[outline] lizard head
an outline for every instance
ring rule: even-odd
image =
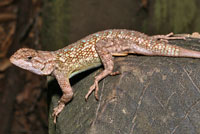
[[[54,68],[53,63],[53,61],[51,56],[53,56],[50,52],[46,51],[38,51],[33,49],[25,48],[21,48],[13,54],[10,58],[11,63],[12,63],[17,66],[23,69],[30,71],[39,75],[50,75]]]

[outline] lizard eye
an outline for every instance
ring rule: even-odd
[[[30,56],[28,56],[27,59],[30,60],[33,58]]]

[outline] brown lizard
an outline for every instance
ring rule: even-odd
[[[63,94],[58,103],[58,106],[54,110],[53,114],[54,118],[54,122],[56,122],[56,118],[63,109],[66,103],[70,101],[73,96],[73,92],[69,82],[69,78],[78,73],[103,64],[104,70],[100,74],[95,77],[94,84],[90,88],[85,97],[86,101],[89,95],[94,91],[96,99],[98,99],[98,82],[104,78],[109,75],[114,75],[120,72],[113,72],[114,63],[113,60],[113,56],[125,56],[129,53],[147,55],[171,56],[172,57],[185,57],[200,58],[200,52],[195,51],[182,48],[182,47],[171,45],[168,43],[167,39],[184,39],[181,37],[170,37],[172,34],[166,35],[149,36],[147,35],[136,31],[121,29],[114,29],[112,30],[107,30],[95,33],[88,36],[74,43],[56,51],[43,51],[26,48],[21,48],[11,56],[10,61],[14,64],[19,67],[30,71],[39,75],[53,75],[57,80],[62,90]]]

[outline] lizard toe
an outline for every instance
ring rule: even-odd
[[[120,74],[120,71],[118,71],[110,73],[111,77],[112,76]]]
[[[86,102],[91,93],[95,90],[96,87],[95,82],[90,88],[88,92],[85,97]]]
[[[96,85],[95,92],[95,96],[96,100],[99,100],[98,95],[99,86],[98,88],[98,82],[95,82],[95,87]]]
[[[58,106],[54,108],[54,110],[52,111],[54,111],[52,115],[54,118],[54,123],[56,123],[56,119],[59,114],[63,109],[65,105],[64,103],[60,102]]]

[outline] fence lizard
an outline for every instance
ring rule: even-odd
[[[114,63],[113,60],[113,56],[125,56],[129,53],[147,55],[151,56],[155,55],[162,56],[181,57],[185,57],[200,58],[200,52],[195,51],[191,50],[185,49],[181,47],[169,44],[167,40],[170,39],[182,39],[185,37],[171,37],[171,34],[167,35],[148,36],[148,35],[136,31],[121,29],[112,29],[98,32],[90,35],[76,42],[56,51],[43,51],[26,48],[21,48],[11,56],[10,61],[14,64],[19,67],[30,71],[39,75],[53,75],[57,80],[62,90],[63,94],[58,103],[58,106],[54,110],[53,114],[54,118],[54,122],[56,122],[56,118],[63,109],[66,103],[70,101],[73,96],[73,92],[69,82],[69,78],[76,74],[80,72],[103,64],[104,70],[100,74],[95,77],[94,84],[90,88],[85,97],[86,101],[89,95],[94,91],[96,99],[98,99],[98,82],[104,78],[109,75],[114,75],[120,72],[113,72]]]

